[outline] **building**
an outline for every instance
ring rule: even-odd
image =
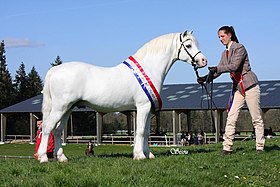
[[[163,103],[162,111],[172,111],[173,142],[176,145],[176,136],[182,126],[180,116],[184,112],[187,116],[187,126],[190,127],[190,111],[197,110],[210,110],[212,107],[213,113],[213,117],[215,129],[217,129],[215,135],[215,141],[219,142],[220,131],[219,131],[221,124],[224,124],[223,117],[223,113],[226,109],[231,89],[231,83],[227,82],[222,83],[214,83],[213,86],[209,85],[207,87],[208,92],[202,90],[201,84],[176,84],[164,85],[161,95]],[[1,131],[0,142],[4,144],[6,137],[6,116],[10,114],[20,113],[24,113],[29,116],[30,122],[30,142],[35,138],[35,124],[36,120],[34,115],[38,115],[41,111],[42,101],[42,94],[34,97],[1,110],[0,109],[1,119]],[[279,95],[280,91],[280,80],[276,80],[272,81],[261,81],[259,82],[261,89],[261,107],[264,114],[271,109],[280,109],[280,99]],[[101,126],[103,122],[103,114],[95,111],[89,108],[80,108],[74,107],[73,112],[91,111],[95,113],[97,142],[102,144],[101,140],[102,134]],[[136,128],[135,111],[126,111],[122,113],[126,115],[129,134],[131,130]],[[160,111],[153,115],[156,117],[157,129],[160,129],[161,122],[160,119]],[[63,138],[64,143],[66,143],[67,133],[64,129]],[[212,99],[209,94],[213,93],[212,102],[208,99]],[[244,109],[246,109],[245,105]]]

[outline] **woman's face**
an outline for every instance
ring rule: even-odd
[[[40,128],[41,128],[42,122],[42,120],[38,120],[37,123],[37,127]]]
[[[220,30],[218,33],[218,36],[221,42],[224,46],[228,46],[228,45],[231,41],[231,35],[229,32],[227,35],[227,32],[226,34],[224,30]]]

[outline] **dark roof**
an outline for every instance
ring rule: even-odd
[[[195,110],[208,109],[208,105],[209,99],[205,90],[203,92],[200,84],[173,84],[171,85],[164,85],[163,88],[162,94],[161,94],[163,102],[163,110],[170,110],[174,109],[175,110],[186,109]],[[279,97],[280,89],[280,80],[273,81],[258,81],[261,89],[261,108],[266,109],[280,109],[280,95]],[[225,110],[226,109],[229,98],[232,88],[232,82],[224,82],[222,83],[213,83],[213,108],[221,109]],[[210,93],[211,85],[208,85],[207,88]]]
[[[5,108],[1,110],[0,109],[0,113],[37,113],[41,112],[43,96],[42,94],[36,96],[21,102],[13,105],[9,107]],[[77,108],[79,107],[75,107],[74,106],[73,111],[81,111],[79,112],[88,111],[95,111],[90,108],[86,107]]]
[[[163,103],[162,110],[195,110],[208,109],[208,103],[206,91],[202,92],[201,86],[196,83],[194,84],[176,84],[164,85],[161,95]],[[273,81],[261,81],[259,82],[261,89],[261,108],[266,109],[280,109],[280,80]],[[21,102],[6,108],[0,110],[0,113],[32,112],[33,113],[40,112],[42,103],[42,94],[39,95]],[[225,110],[227,105],[231,90],[231,82],[226,82],[222,83],[213,83],[213,100],[214,102],[213,107],[218,109]],[[89,108],[78,108],[76,107],[72,110],[77,111],[94,111]],[[212,86],[208,85],[209,92]]]

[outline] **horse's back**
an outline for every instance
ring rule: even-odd
[[[82,62],[68,62],[57,66],[52,67],[49,71],[48,73],[59,75],[60,74],[83,74],[88,72],[89,71],[96,69],[105,69],[102,67],[94,66],[94,65]]]
[[[91,81],[93,81],[99,79],[100,74],[106,74],[113,68],[107,68],[96,66],[89,64],[81,62],[67,62],[69,63],[64,63],[58,66],[56,66],[50,69],[48,73],[52,74],[51,75],[51,81],[59,83],[60,82],[65,86],[69,84],[74,85],[72,84],[77,84],[81,83],[77,80],[83,81],[83,83],[85,83],[90,80]]]

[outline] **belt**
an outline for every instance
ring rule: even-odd
[[[253,84],[244,90],[247,91],[254,87],[258,85],[258,83],[254,83],[256,84]]]

